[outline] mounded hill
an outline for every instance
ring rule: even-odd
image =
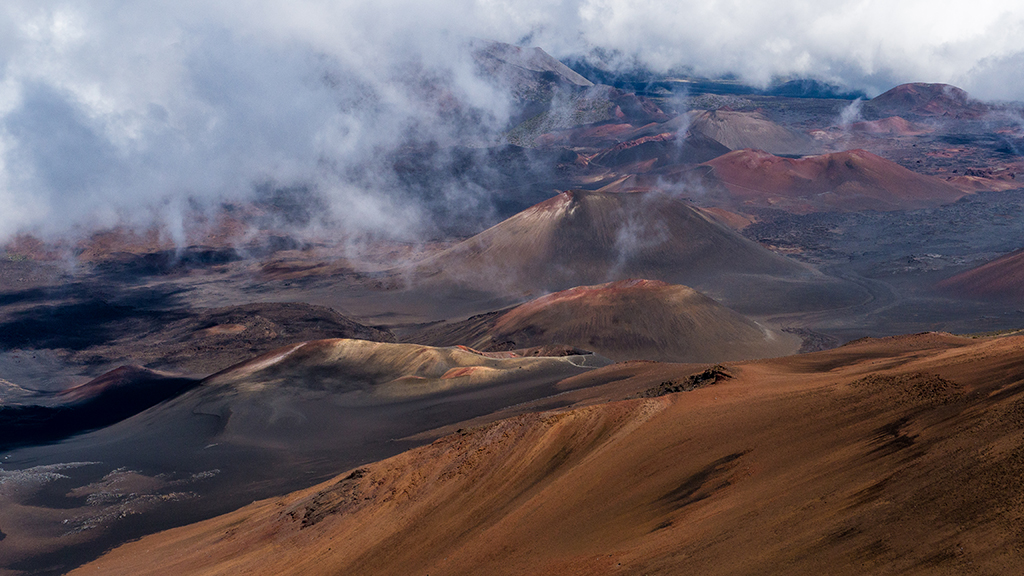
[[[186,405],[188,413],[218,416],[223,419],[216,437],[218,442],[239,445],[282,445],[295,452],[324,450],[323,433],[350,433],[373,412],[390,413],[396,403],[398,413],[412,408],[417,402],[463,404],[461,416],[477,411],[484,413],[518,396],[529,397],[557,380],[609,362],[593,355],[576,356],[495,358],[461,347],[438,348],[412,344],[394,344],[352,339],[334,339],[301,343],[270,352],[205,379],[199,387],[149,415],[169,422],[181,416],[175,413]],[[383,426],[401,435],[417,432],[445,423],[451,416],[432,416],[429,409],[399,418],[400,423]],[[339,441],[339,445],[351,444],[352,438]]]
[[[911,115],[927,117],[942,117],[962,119],[970,119],[982,117],[989,110],[986,105],[976,100],[971,99],[967,92],[954,86],[938,83],[910,83],[897,86],[865,103],[863,110],[878,115]]]
[[[691,119],[689,128],[691,132],[702,134],[720,143],[731,150],[750,149],[764,150],[773,154],[790,155],[800,155],[814,152],[817,147],[810,137],[791,130],[769,120],[761,114],[754,112],[743,112],[724,110],[710,110],[694,113]]]
[[[553,406],[565,405],[557,396],[573,389],[560,386],[560,382],[611,362],[596,355],[553,350],[559,357],[487,355],[462,348],[440,348],[349,339],[337,339],[296,344],[273,351],[191,385],[192,389],[117,423],[52,444],[7,449],[0,474],[0,527],[6,536],[0,543],[0,572],[14,570],[59,573],[117,543],[149,531],[230,511],[258,499],[306,487],[352,466],[384,458],[434,439],[438,427],[455,426],[525,402],[543,399]],[[104,390],[117,389],[117,375],[111,376]],[[57,477],[62,481],[52,492],[45,489]],[[143,518],[142,523],[121,520],[126,517]]]
[[[619,143],[591,159],[589,163],[600,166],[617,167],[647,162],[651,168],[675,164],[695,164],[702,163],[728,153],[730,149],[713,139],[699,132],[687,132],[684,137],[674,133],[663,133],[643,136]]]
[[[483,232],[415,265],[406,272],[418,290],[433,294],[472,291],[479,293],[518,295],[547,292],[629,278],[646,278],[691,286],[734,309],[746,314],[772,311],[829,308],[860,298],[858,290],[760,246],[685,202],[660,192],[611,193],[576,190],[565,192],[532,207]]]
[[[737,206],[776,207],[796,212],[885,210],[905,210],[925,208],[953,202],[962,197],[964,193],[941,179],[919,174],[864,150],[855,150],[794,159],[778,157],[759,150],[739,150],[702,164],[712,169],[707,176],[724,187],[728,195],[726,203]]]
[[[391,459],[355,468],[309,489],[255,503],[224,516],[142,538],[117,549],[72,574],[449,574],[840,574],[1016,574],[1024,570],[1024,554],[1019,547],[1024,440],[1020,434],[1022,394],[1019,359],[1024,351],[1024,337],[976,340],[937,334],[860,341],[828,352],[732,365],[694,375],[692,366],[633,363],[610,366],[578,379],[647,382],[651,387],[638,399],[527,414],[455,433]]]
[[[677,362],[710,362],[778,356],[795,352],[800,346],[799,338],[765,328],[688,287],[647,280],[626,280],[594,286],[583,286],[547,295],[498,314],[487,315],[485,321],[475,318],[433,330],[417,341],[434,344],[464,344],[479,350],[508,350],[552,344],[564,344],[593,351],[617,361],[641,359]]]
[[[1024,301],[1024,248],[1005,255],[975,268],[966,271],[940,282],[939,287],[965,297],[979,299]]]

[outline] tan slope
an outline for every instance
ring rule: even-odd
[[[371,429],[407,433],[410,426],[424,430],[477,414],[485,414],[512,401],[544,396],[551,383],[605,364],[609,361],[593,355],[579,356],[494,358],[460,347],[439,348],[412,344],[393,344],[351,339],[337,339],[308,342],[285,347],[233,367],[204,380],[201,386],[153,412],[149,417],[170,424],[184,411],[221,417],[223,423],[214,440],[235,445],[262,444],[282,449],[321,452],[332,444],[318,434],[348,433],[363,426],[362,419],[374,419],[373,414],[416,412],[415,417],[400,415],[393,424],[375,423]],[[443,410],[436,414],[415,404],[433,405],[441,401],[460,408]],[[347,451],[352,449],[347,443],[358,440],[339,438]],[[373,434],[367,428],[361,437],[370,438]],[[361,413],[338,419],[353,410]]]
[[[742,112],[723,110],[711,110],[693,113],[689,127],[689,131],[702,134],[720,143],[731,150],[750,149],[764,150],[773,154],[794,155],[811,153],[817,148],[809,136],[790,130],[769,120],[761,114],[754,112]]]
[[[854,150],[795,159],[783,158],[756,150],[739,150],[702,164],[712,169],[710,178],[723,184],[734,204],[749,206],[771,206],[798,212],[827,211],[904,210],[930,207],[952,202],[965,194],[946,182],[934,177],[918,174],[864,150]]]
[[[474,319],[448,326],[443,332],[428,335],[428,344],[464,344],[479,350],[507,350],[559,343],[593,351],[614,360],[644,359],[677,362],[709,362],[778,356],[793,353],[800,347],[799,338],[764,327],[688,287],[647,280],[627,280],[599,285],[578,287],[544,296],[500,314],[490,315],[483,324]]]
[[[833,351],[725,367],[731,376],[689,392],[517,417],[442,438],[431,445],[344,474],[311,489],[256,503],[219,518],[146,537],[117,549],[74,574],[544,574],[957,574],[961,573],[1018,574],[1024,567],[1019,541],[1024,527],[1024,470],[1019,359],[1024,351],[1024,337],[976,341],[939,334],[861,341]],[[647,379],[656,389],[671,377],[661,364],[626,364],[600,370],[606,378]],[[694,368],[676,367],[680,381]]]
[[[939,287],[965,297],[981,299],[1018,300],[1024,299],[1024,250],[1018,250],[942,281]]]
[[[498,385],[521,378],[550,376],[586,364],[586,359],[573,357],[495,358],[461,347],[440,348],[413,344],[394,344],[352,339],[336,339],[309,342],[283,348],[231,368],[209,378],[203,382],[203,390],[207,393],[230,390],[232,402],[239,396],[252,395],[274,396],[286,388],[304,388],[342,393],[359,393],[348,402],[378,402],[388,399],[427,395],[463,387]]]
[[[800,308],[828,307],[859,297],[844,285],[827,278],[804,265],[780,256],[749,240],[685,202],[659,192],[611,193],[574,190],[559,194],[415,266],[408,274],[423,290],[435,292],[461,290],[508,294],[546,292],[634,277],[654,279],[691,286],[744,313]]]

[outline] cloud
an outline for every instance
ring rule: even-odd
[[[641,64],[659,71],[688,67],[700,74],[735,73],[756,84],[787,75],[811,76],[875,94],[903,81],[956,82],[980,98],[1024,99],[1024,80],[1019,72],[1024,53],[1024,5],[987,1],[938,7],[929,2],[840,1],[829,3],[797,1],[510,0],[382,1],[257,0],[243,4],[223,0],[132,3],[122,0],[45,1],[7,0],[0,5],[0,241],[21,230],[55,234],[71,227],[162,219],[189,202],[207,205],[250,196],[263,183],[314,188],[335,224],[353,232],[417,235],[432,225],[421,194],[435,194],[435,201],[485,211],[490,191],[453,179],[428,191],[412,188],[387,163],[395,152],[456,142],[487,143],[504,128],[510,113],[509,100],[478,74],[464,43],[472,37],[538,45],[558,57],[600,54],[613,65]]]

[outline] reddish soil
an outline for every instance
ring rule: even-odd
[[[149,536],[116,549],[73,574],[505,574],[673,574],[695,572],[710,574],[1019,573],[1024,567],[1019,541],[1024,532],[1024,434],[1024,402],[1020,366],[1024,337],[973,340],[941,334],[862,340],[835,350],[769,361],[725,365],[718,370],[728,376],[663,396],[523,415],[443,437],[432,444],[349,472],[307,490],[255,503],[231,514]],[[612,365],[576,379],[645,382],[655,389],[673,381],[692,381],[700,367],[650,363]]]
[[[947,84],[911,83],[897,86],[865,103],[867,109],[889,114],[902,115],[909,114],[928,117],[943,117],[961,119],[972,119],[982,117],[989,109],[986,105],[970,98],[964,90]]]
[[[717,158],[704,164],[714,170],[708,176],[723,185],[735,205],[756,207],[771,206],[796,212],[882,210],[905,210],[929,207],[952,202],[963,196],[964,192],[937,178],[918,174],[864,150],[855,150],[794,159],[779,157],[757,150],[740,150]]]
[[[1024,300],[1024,250],[1018,250],[972,269],[958,274],[939,283],[939,287],[962,297],[981,299],[1012,300],[1019,301]]]
[[[593,286],[582,286],[544,296],[508,310],[432,328],[412,337],[408,341],[437,346],[463,344],[482,351],[512,350],[560,344],[591,351],[617,361],[642,359],[681,362],[712,362],[783,355],[795,352],[801,344],[797,337],[764,327],[690,288],[657,281],[632,279]]]

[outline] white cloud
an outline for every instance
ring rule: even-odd
[[[486,134],[502,126],[508,112],[507,102],[476,75],[460,43],[470,36],[538,45],[557,56],[580,54],[601,46],[660,70],[687,65],[704,74],[735,73],[760,84],[778,75],[811,75],[875,93],[906,81],[953,82],[982,98],[1024,99],[1024,4],[982,0],[970,3],[863,0],[837,2],[721,0],[663,2],[659,0],[482,0],[416,1],[258,0],[241,4],[224,0],[167,2],[6,0],[0,6],[0,240],[23,228],[52,233],[72,224],[117,218],[141,219],[188,196],[211,202],[245,195],[260,181],[317,184],[340,221],[351,228],[407,230],[418,226],[419,210],[394,192],[395,180],[380,166],[381,155],[410,140],[425,141]],[[437,108],[447,98],[481,110],[473,122],[459,125]],[[446,196],[463,199],[477,190],[445,191]]]

